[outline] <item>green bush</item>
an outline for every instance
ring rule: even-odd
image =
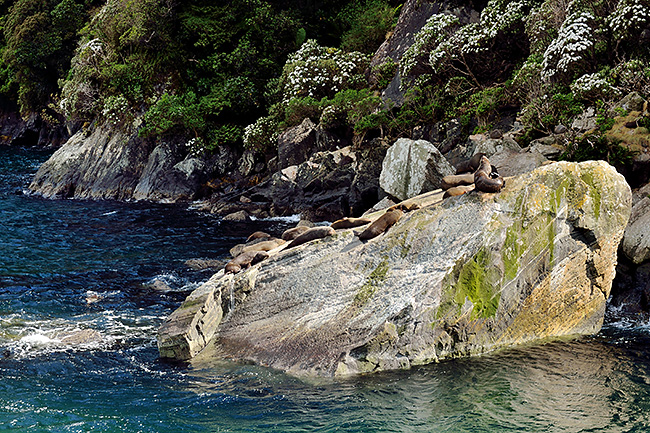
[[[622,166],[630,163],[633,159],[634,153],[627,148],[616,141],[610,140],[605,136],[598,134],[590,134],[569,143],[561,159],[575,161],[600,160],[604,160],[615,166]]]

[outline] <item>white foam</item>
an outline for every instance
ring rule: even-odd
[[[250,216],[251,221],[270,221],[277,222],[294,223],[298,223],[301,219],[301,218],[300,214],[296,214],[294,215],[278,217],[260,218],[253,217],[255,216]]]
[[[30,344],[31,345],[42,346],[50,344],[57,344],[62,342],[56,339],[49,338],[48,336],[41,334],[30,334],[23,337],[19,340],[22,343]]]

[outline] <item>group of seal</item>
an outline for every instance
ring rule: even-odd
[[[483,192],[494,193],[499,192],[505,185],[505,181],[498,173],[495,167],[491,165],[487,157],[482,153],[477,153],[473,157],[466,161],[461,162],[457,167],[456,174],[443,177],[441,184],[441,188],[445,191],[444,198],[461,195],[476,190]]]

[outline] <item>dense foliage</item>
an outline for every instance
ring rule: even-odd
[[[409,135],[415,126],[459,118],[469,132],[489,130],[504,111],[516,109],[530,139],[568,123],[588,106],[596,106],[603,117],[611,117],[612,103],[634,89],[647,97],[650,92],[650,0],[499,0],[458,2],[458,6],[480,8],[480,19],[468,20],[444,10],[430,18],[403,56],[369,68],[371,56],[395,25],[402,3],[394,0],[247,0],[216,2],[201,0],[0,0],[0,93],[17,103],[23,113],[55,110],[70,118],[87,121],[102,119],[122,127],[137,126],[143,136],[181,135],[199,149],[212,149],[228,143],[260,151],[273,150],[278,134],[308,118],[358,143],[376,134],[391,137]],[[399,71],[403,101],[397,105],[378,97]],[[583,158],[579,139],[571,147],[574,156]],[[597,147],[598,140],[590,140],[588,146]]]
[[[211,148],[228,143],[241,143],[244,127],[266,113],[271,104],[277,103],[278,84],[286,59],[310,38],[351,50],[374,51],[394,24],[398,4],[384,0],[296,0],[292,1],[252,0],[216,2],[201,0],[110,0],[104,1],[76,0],[0,0],[0,24],[2,28],[0,75],[0,90],[6,99],[14,100],[24,114],[55,107],[68,118],[89,121],[100,118],[125,127],[135,121],[144,136],[183,134],[200,146]]]

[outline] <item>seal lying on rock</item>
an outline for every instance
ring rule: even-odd
[[[381,234],[382,234],[395,224],[403,215],[403,211],[399,206],[392,208],[387,211],[362,232],[358,236],[360,240],[364,240],[371,239]]]
[[[498,192],[504,187],[505,183],[504,179],[495,171],[493,171],[492,167],[487,157],[483,156],[479,167],[474,175],[474,180],[475,186],[478,191],[493,193]]]
[[[390,211],[396,209],[398,209],[404,212],[408,212],[420,209],[420,205],[419,204],[414,202],[409,202],[408,200],[403,202],[402,202],[389,207],[387,210]]]
[[[296,226],[298,227],[291,228],[284,231],[281,237],[283,240],[287,241],[291,241],[309,229],[309,227],[305,226]]]
[[[468,160],[462,162],[457,166],[456,170],[456,174],[460,174],[469,172],[474,173],[478,168],[480,164],[481,160],[485,155],[484,153],[477,153]]]
[[[329,236],[335,235],[335,231],[332,227],[326,226],[319,226],[310,228],[290,242],[287,248],[291,248],[303,244],[312,240],[319,239]]]
[[[226,264],[225,269],[225,273],[237,273],[241,270],[249,267],[256,264],[269,257],[268,253],[264,251],[250,251],[241,254]]]
[[[352,228],[368,224],[373,220],[366,218],[353,218],[345,217],[334,222],[329,226],[335,229],[345,229]]]
[[[446,191],[451,188],[464,185],[470,185],[474,183],[474,173],[463,173],[465,174],[449,175],[443,177],[441,183],[441,189]]]
[[[449,197],[457,196],[465,194],[474,190],[476,185],[472,184],[470,185],[461,185],[452,187],[446,190],[443,196],[443,199]]]
[[[254,244],[245,246],[242,251],[242,254],[247,252],[258,251],[270,251],[286,243],[287,242],[281,239],[273,238],[266,241],[259,242]]]
[[[246,242],[249,242],[253,240],[265,238],[271,238],[271,235],[261,231],[257,231],[248,236]]]
[[[275,238],[258,238],[244,244],[239,244],[234,247],[230,249],[230,253],[233,258],[238,256],[244,252],[251,251],[269,251],[285,243],[283,240]]]

